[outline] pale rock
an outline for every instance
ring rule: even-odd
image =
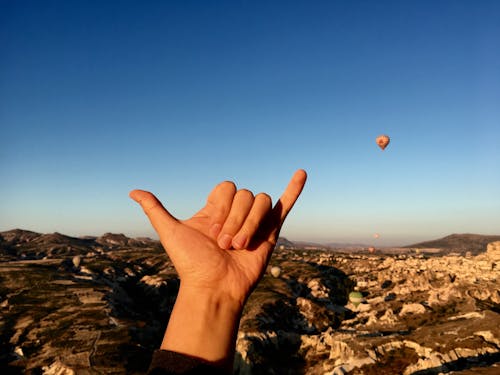
[[[470,292],[471,296],[477,299],[482,300],[486,300],[490,298],[492,294],[491,293],[488,289],[475,289]]]
[[[104,275],[113,276],[117,273],[116,272],[114,268],[110,267],[107,267],[102,271]]]
[[[354,352],[346,342],[336,340],[331,342],[330,347],[331,347],[330,351],[329,358],[335,360],[335,363],[339,364],[346,363],[351,360],[354,355]]]
[[[405,340],[401,343],[405,346],[414,350],[421,357],[428,357],[434,352],[431,348],[423,346],[413,341],[409,340]]]
[[[447,353],[448,361],[446,362],[451,362],[456,361],[460,358],[459,357],[454,349],[452,349]]]
[[[408,314],[421,314],[425,313],[425,308],[422,304],[418,303],[411,303],[407,304],[403,304],[403,306],[399,314],[400,316],[404,316]]]
[[[429,296],[427,301],[430,306],[446,304],[450,299],[455,298],[459,298],[463,296],[459,289],[450,284],[444,288],[434,289],[429,290]]]
[[[438,370],[440,374],[442,370],[446,370],[443,366],[443,358],[436,353],[432,353],[427,357],[421,358],[415,363],[405,368],[403,375],[409,375],[423,371],[431,368]]]
[[[382,264],[378,267],[381,268],[386,268],[390,267],[395,263],[395,259],[391,257],[387,257]]]
[[[396,285],[392,290],[394,291],[392,292],[398,295],[406,295],[411,294],[414,290],[408,286],[406,285]]]
[[[385,323],[383,324],[391,325],[395,323],[398,319],[391,308],[388,308],[385,312],[383,316],[379,319],[379,321]]]
[[[342,366],[338,366],[330,372],[325,372],[324,375],[343,375],[348,374],[349,370],[348,370]]]
[[[59,360],[54,361],[50,366],[46,366],[42,367],[43,373],[45,375],[74,375],[75,371],[67,366]]]
[[[492,293],[491,298],[491,300],[495,303],[500,304],[500,290],[496,290]]]
[[[145,275],[139,280],[143,283],[147,285],[151,286],[155,288],[158,288],[162,286],[167,284],[167,282],[159,275]]]
[[[23,358],[24,357],[24,353],[21,347],[20,348],[19,346],[14,349],[14,353],[20,358]]]
[[[375,305],[380,304],[384,302],[384,297],[380,296],[376,296],[378,297],[370,298],[365,301],[371,305]]]
[[[366,288],[368,286],[368,282],[364,280],[361,280],[357,282],[357,287],[360,288]]]
[[[256,342],[257,346],[270,345],[275,348],[279,348],[279,339],[276,332],[272,331],[267,332],[242,332],[238,333],[236,345],[236,351],[238,355],[235,356],[233,367],[236,373],[243,375],[253,375],[253,363],[255,362],[255,358],[260,355],[256,351]]]
[[[359,312],[367,312],[371,310],[372,308],[370,304],[368,303],[361,303],[357,306],[356,310]]]
[[[474,335],[483,337],[484,340],[498,347],[500,347],[500,340],[494,336],[492,332],[490,331],[477,331],[479,332],[475,332]]]
[[[298,307],[301,314],[304,318],[307,323],[307,327],[303,327],[308,331],[311,332],[315,330],[316,328],[314,323],[316,319],[315,308],[312,304],[311,300],[299,296],[296,300],[296,304]]]
[[[484,319],[485,316],[484,313],[476,312],[475,311],[473,312],[462,314],[455,316],[449,317],[448,320],[452,320],[450,321],[461,319],[474,319],[478,318],[480,319]]]
[[[125,272],[127,276],[131,277],[135,277],[136,275],[134,271],[128,267],[127,266],[124,270],[124,272]]]
[[[365,324],[367,326],[372,326],[377,324],[378,322],[378,320],[376,316],[376,311],[372,311],[372,312],[368,314],[368,319]]]
[[[80,266],[79,271],[82,274],[91,275],[94,273],[91,270],[84,266]]]
[[[315,278],[313,279],[312,279],[308,282],[307,287],[311,290],[311,294],[314,298],[323,299],[328,299],[329,297],[329,290],[322,284],[320,279]]]
[[[500,241],[494,241],[496,242],[489,243],[487,246],[486,256],[490,259],[494,261],[500,261]]]
[[[331,374],[335,375],[340,374],[347,374],[356,368],[362,367],[362,366],[375,363],[375,362],[372,358],[368,357],[364,357],[360,358],[356,357],[355,358],[351,358],[347,363],[341,365],[334,368],[332,372],[327,372],[324,374]]]
[[[329,350],[329,345],[327,345],[324,338],[325,337],[322,333],[321,335],[301,335],[301,344],[300,349],[302,350],[310,348],[316,353],[320,353],[325,352]]]
[[[16,333],[10,338],[9,342],[12,344],[17,344],[19,340],[25,332],[25,331],[29,326],[33,324],[34,320],[32,316],[27,315],[19,318],[14,327],[16,331]]]

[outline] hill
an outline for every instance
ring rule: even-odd
[[[416,248],[420,249],[425,248],[439,248],[446,252],[457,252],[464,253],[469,251],[474,255],[484,252],[488,243],[496,241],[500,241],[500,235],[491,235],[469,234],[452,234],[445,237],[438,239],[405,246],[405,248]]]

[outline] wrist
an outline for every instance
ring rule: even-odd
[[[236,336],[243,307],[243,303],[219,292],[208,289],[190,288],[182,285],[179,291],[161,347],[163,349],[182,353],[230,369],[232,366]]]

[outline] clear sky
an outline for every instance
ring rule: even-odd
[[[281,233],[291,240],[373,243],[373,233],[380,233],[377,245],[402,245],[455,233],[500,234],[500,1],[264,1],[0,1],[0,231],[17,228],[74,235],[98,235],[110,231],[135,236],[154,236],[140,208],[128,198],[129,189],[140,188],[155,192],[174,215],[185,219],[202,206],[211,187],[223,180],[234,180],[238,186],[268,192],[276,200],[296,168],[303,168],[310,174],[307,186]],[[374,137],[387,133],[393,141],[384,152],[377,147]]]

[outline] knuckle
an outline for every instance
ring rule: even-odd
[[[155,199],[152,199],[144,204],[143,207],[143,208],[147,215],[148,214],[162,207],[160,203]]]
[[[230,216],[230,217],[227,218],[224,224],[224,230],[228,230],[233,231],[239,227],[241,223],[241,222],[238,218]]]
[[[258,228],[260,224],[260,221],[250,217],[245,221],[245,223],[244,227],[248,230],[250,230],[252,231]]]
[[[230,209],[230,206],[229,206],[225,204],[221,204],[221,205],[215,207],[215,211],[214,216],[218,219],[222,219],[226,216]]]
[[[140,203],[143,208],[146,212],[151,210],[160,205],[159,201],[157,199],[152,193],[148,192],[144,192],[143,195],[140,200]]]

